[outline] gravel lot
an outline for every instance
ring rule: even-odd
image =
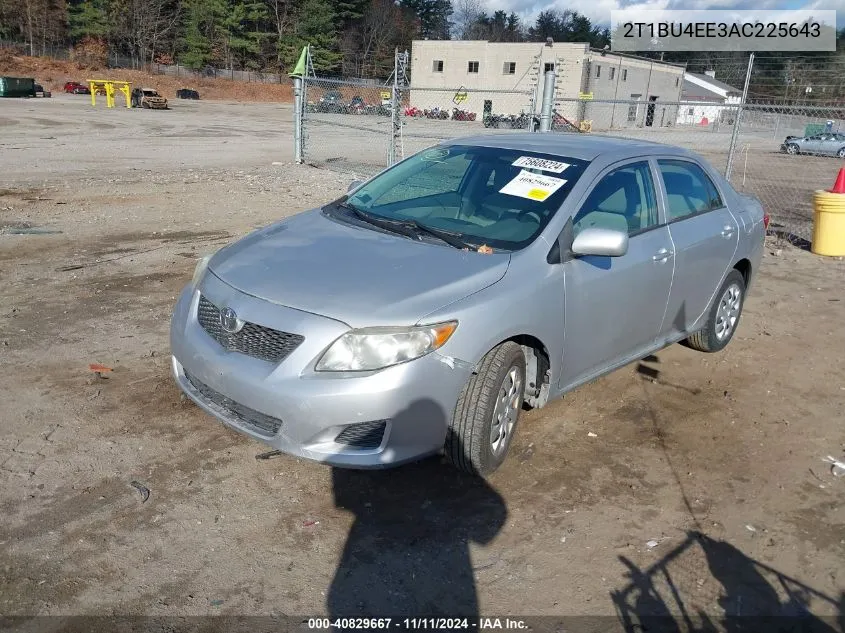
[[[175,103],[169,112],[91,109],[87,99],[59,96],[50,100],[2,101],[0,115],[0,389],[0,610],[3,615],[112,614],[176,615],[427,614],[435,608],[488,615],[604,616],[594,630],[611,631],[618,615],[687,613],[719,630],[737,630],[725,616],[810,612],[841,632],[845,608],[845,478],[833,477],[823,457],[845,455],[845,263],[771,241],[737,336],[725,352],[706,356],[676,345],[523,417],[509,461],[486,485],[460,475],[434,460],[383,473],[340,471],[286,457],[256,460],[266,447],[232,433],[181,398],[169,375],[168,319],[178,291],[189,279],[197,257],[281,216],[291,215],[344,191],[349,176],[291,163],[290,106],[212,102]],[[21,226],[60,233],[12,235]],[[115,369],[99,377],[88,368],[93,362]],[[146,503],[132,481],[151,490]]]

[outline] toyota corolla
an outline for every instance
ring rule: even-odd
[[[684,149],[639,141],[577,135],[515,133],[457,139],[420,152],[363,183],[356,183],[339,199],[261,229],[201,260],[175,308],[171,329],[172,369],[180,388],[204,410],[236,430],[287,453],[341,467],[389,467],[443,451],[457,467],[486,476],[505,460],[523,408],[541,406],[578,386],[683,339],[701,352],[719,352],[737,331],[747,289],[758,272],[768,218],[757,199],[740,194],[701,157]]]

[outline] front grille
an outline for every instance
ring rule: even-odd
[[[221,310],[204,297],[200,295],[197,318],[202,328],[225,349],[233,351],[274,363],[279,363],[292,353],[304,340],[303,336],[276,330],[248,322],[236,333],[229,333],[222,329],[220,317]]]
[[[185,372],[185,376],[188,381],[207,403],[219,410],[227,417],[235,419],[249,427],[257,433],[270,437],[277,434],[282,425],[282,420],[262,413],[240,404],[218,392]]]
[[[335,442],[339,444],[344,444],[350,447],[365,449],[373,449],[377,448],[381,445],[386,427],[386,421],[380,420],[349,425],[336,437]]]

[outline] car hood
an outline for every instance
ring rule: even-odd
[[[505,253],[483,254],[458,250],[450,246],[410,240],[404,237],[346,223],[326,217],[320,210],[312,210],[263,228],[224,248],[211,258],[208,269],[227,284],[247,294],[281,305],[333,318],[354,327],[405,324],[414,324],[425,315],[496,283],[505,275],[511,256]]]

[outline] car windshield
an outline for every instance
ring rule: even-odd
[[[418,223],[424,226],[459,235],[464,242],[508,250],[517,250],[530,244],[550,221],[588,164],[582,160],[533,152],[476,146],[452,145],[433,148],[419,153],[393,167],[365,184],[345,201],[349,206],[377,217]]]

